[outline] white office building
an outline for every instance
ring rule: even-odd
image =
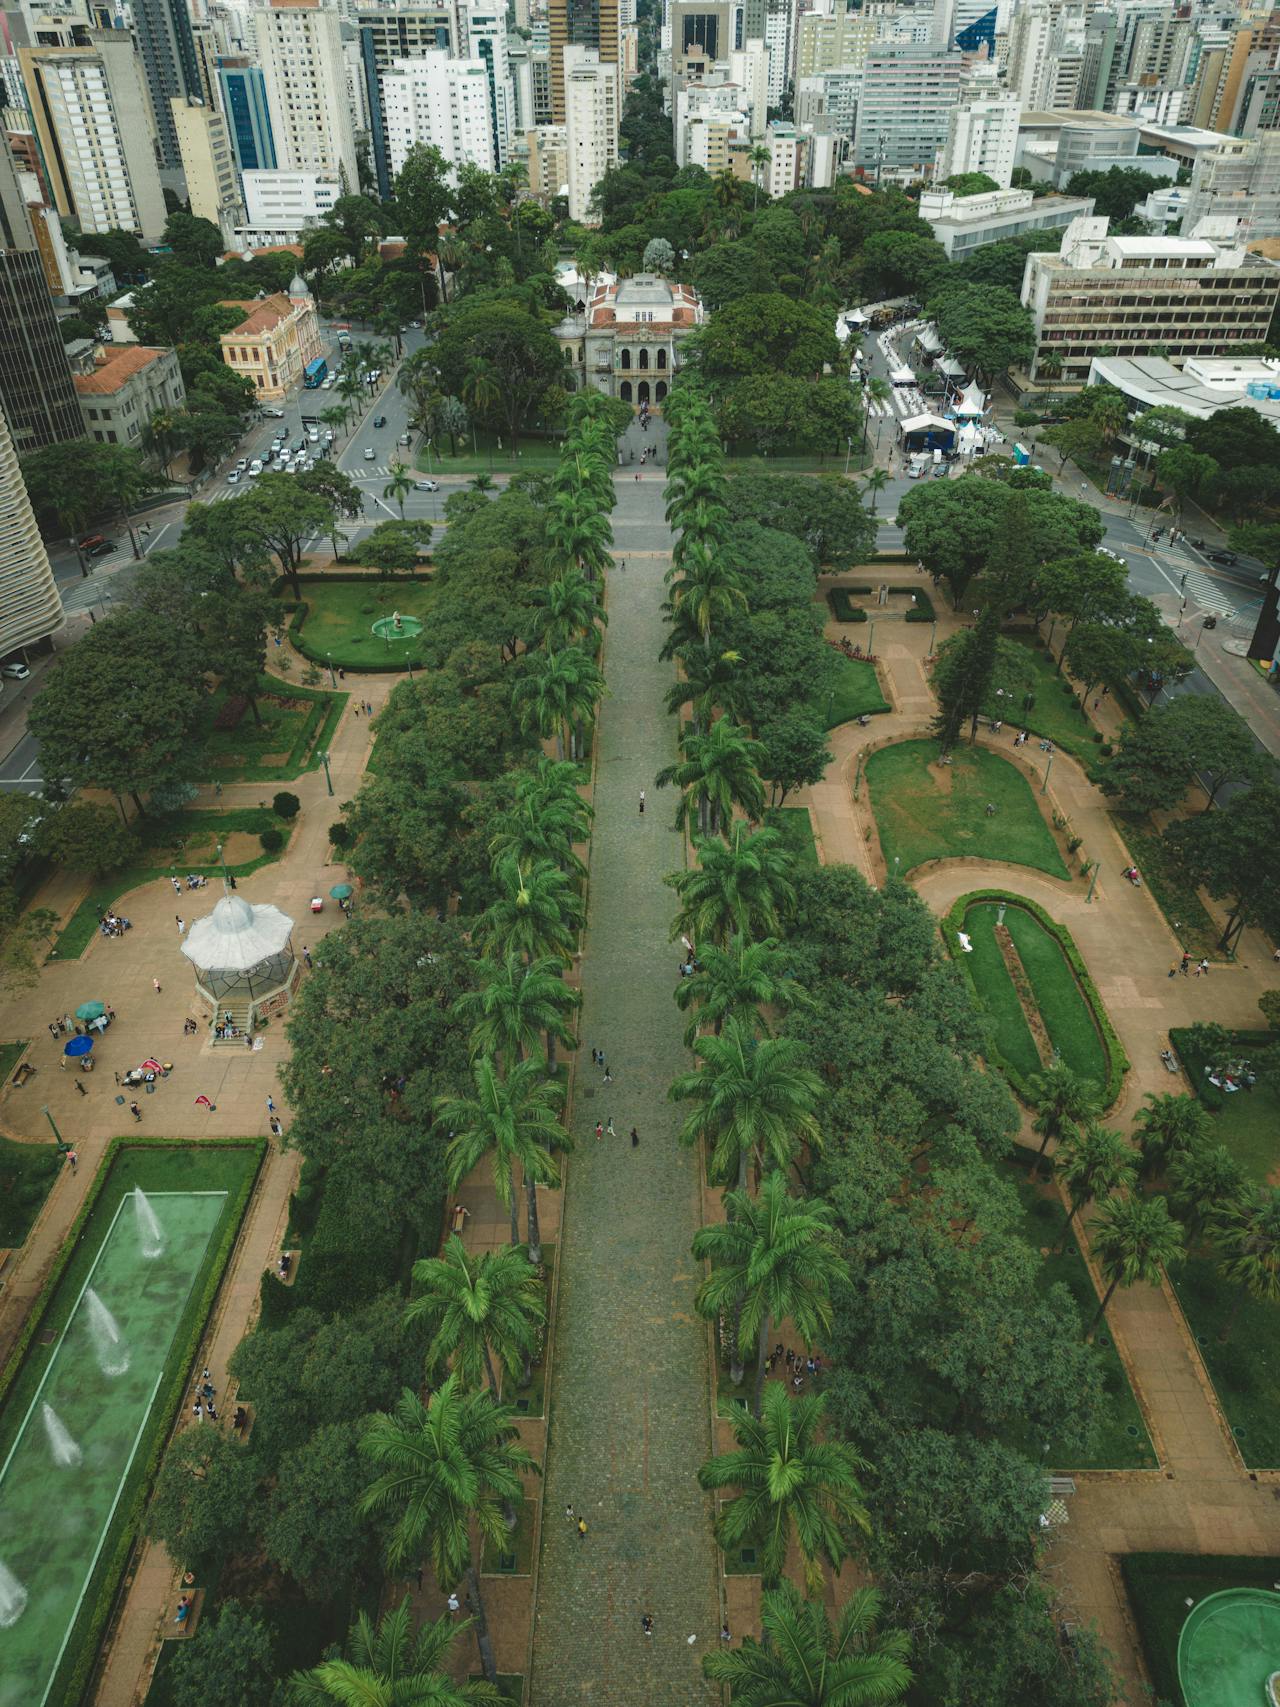
[[[980,172],[992,177],[998,189],[1009,189],[1018,141],[1019,103],[1013,92],[992,87],[967,93],[949,114],[947,137],[940,158],[938,176],[942,180],[965,173]]]
[[[305,231],[322,223],[325,214],[341,196],[342,190],[338,180],[313,173],[278,170],[245,171],[243,178],[247,228],[267,232],[290,232],[297,234],[282,241],[294,241]]]
[[[854,137],[853,158],[857,165],[873,170],[878,178],[884,170],[921,176],[932,170],[938,152],[947,141],[950,112],[958,99],[963,61],[960,55],[927,46],[889,44],[868,51]]]
[[[768,56],[768,105],[775,108],[781,105],[787,88],[792,79],[795,37],[794,22],[795,16],[793,0],[768,0],[765,16],[764,40]]]
[[[388,158],[392,175],[399,173],[411,148],[419,143],[437,147],[455,167],[466,162],[490,173],[497,170],[488,68],[480,58],[452,59],[444,52],[434,51],[413,59],[397,59],[383,75],[382,86]]]
[[[353,127],[338,12],[314,0],[289,0],[284,4],[268,4],[252,13],[258,64],[262,69],[278,164],[283,169],[343,179],[353,192],[359,183]]]
[[[601,61],[597,51],[575,45],[563,49],[566,111],[565,125],[568,162],[569,218],[585,223],[595,221],[589,207],[593,190],[609,170],[617,165],[620,100],[618,65]]]

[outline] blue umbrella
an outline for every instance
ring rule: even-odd
[[[64,1054],[71,1057],[77,1057],[85,1055],[94,1048],[94,1039],[84,1035],[71,1037],[64,1047]]]

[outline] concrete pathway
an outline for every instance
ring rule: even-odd
[[[656,660],[664,632],[659,609],[670,541],[662,516],[662,475],[622,476],[614,522],[617,552],[629,565],[611,575],[606,661],[608,692],[600,720],[588,932],[583,967],[582,1050],[575,1099],[576,1142],[563,1211],[556,1352],[550,1407],[542,1545],[530,1699],[542,1707],[645,1707],[708,1703],[715,1695],[701,1677],[699,1657],[718,1640],[720,1608],[709,1504],[696,1486],[696,1470],[710,1451],[708,1333],[691,1308],[697,1276],[689,1247],[700,1216],[696,1157],[675,1143],[679,1112],[666,1099],[667,1086],[684,1061],[681,1018],[672,998],[678,955],[667,939],[675,900],[661,877],[682,862],[682,841],[673,831],[674,797],[653,792],[654,774],[675,752],[675,724],[661,704],[673,671]],[[608,1087],[590,1063],[590,1047],[603,1049],[614,1080]],[[612,1119],[617,1135],[596,1145],[594,1124]],[[569,1505],[590,1527],[583,1540],[565,1513]],[[644,1638],[639,1622],[646,1611],[655,1619],[655,1635]]]

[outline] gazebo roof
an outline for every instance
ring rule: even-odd
[[[181,951],[197,968],[222,971],[246,971],[285,949],[294,922],[272,904],[255,905],[238,895],[227,895],[217,902],[211,914],[194,922],[181,943]]]

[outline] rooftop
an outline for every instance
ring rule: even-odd
[[[164,348],[135,345],[104,345],[95,361],[93,373],[73,376],[77,392],[82,395],[109,395],[118,391],[139,372],[169,353]]]
[[[222,336],[238,337],[261,334],[272,330],[293,313],[294,307],[288,296],[282,293],[274,294],[258,300],[231,299],[221,301],[218,306],[244,309],[246,317],[243,322]]]
[[[1200,419],[1207,419],[1222,408],[1243,406],[1253,408],[1274,427],[1280,430],[1280,398],[1252,396],[1247,389],[1251,384],[1280,390],[1280,363],[1251,359],[1197,359],[1181,370],[1164,358],[1094,356],[1088,384],[1108,383],[1145,407],[1174,406]]]

